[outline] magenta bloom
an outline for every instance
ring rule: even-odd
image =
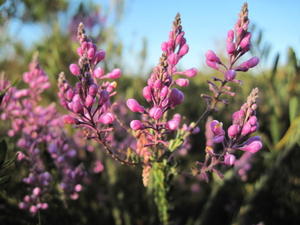
[[[137,112],[142,113],[145,111],[144,107],[139,104],[137,100],[133,99],[128,99],[127,101],[127,105],[129,109],[133,112]]]

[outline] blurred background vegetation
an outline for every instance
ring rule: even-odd
[[[242,177],[238,175],[238,170],[233,168],[226,172],[224,180],[213,177],[209,183],[200,182],[198,178],[190,176],[190,168],[196,160],[203,159],[205,142],[203,132],[192,137],[192,147],[185,157],[178,154],[178,162],[183,165],[182,171],[175,181],[170,191],[170,212],[172,224],[200,225],[213,224],[234,224],[238,225],[257,224],[273,225],[280,224],[300,225],[300,61],[292,47],[283,55],[270,55],[271,44],[266,42],[262,31],[257,26],[252,27],[254,36],[252,54],[260,57],[262,61],[267,60],[274,62],[267,68],[263,62],[255,74],[247,73],[242,77],[243,85],[234,87],[238,94],[230,105],[222,108],[213,116],[225,122],[225,127],[231,122],[231,113],[238,109],[252,88],[259,87],[261,91],[259,108],[260,134],[263,138],[264,148],[252,160],[251,169]],[[116,67],[125,69],[122,37],[118,37],[117,26],[123,18],[125,1],[113,0],[109,8],[105,8],[93,1],[78,1],[54,0],[37,1],[33,0],[0,0],[0,68],[11,81],[20,79],[23,72],[27,71],[27,66],[34,52],[38,51],[41,65],[47,73],[53,86],[44,96],[43,103],[57,102],[57,91],[56,84],[57,76],[60,71],[68,71],[68,65],[76,60],[76,42],[74,32],[79,21],[83,21],[86,25],[87,29],[99,46],[107,52],[107,57],[103,66],[109,70]],[[107,157],[102,157],[105,168],[104,172],[97,176],[94,183],[86,187],[79,200],[63,204],[55,194],[50,198],[50,209],[41,213],[41,224],[83,224],[150,225],[159,224],[153,200],[147,193],[141,182],[139,169],[119,165]],[[18,209],[17,204],[20,197],[27,191],[21,181],[20,166],[15,165],[11,179],[5,186],[0,184],[0,223],[4,225],[17,224],[37,224],[37,218],[31,216],[26,212]],[[204,109],[205,104],[200,97],[201,93],[207,92],[206,80],[212,75],[210,70],[199,68],[201,72],[192,81],[190,87],[185,90],[186,101],[178,110],[190,121],[196,120]],[[32,25],[42,26],[48,33],[36,41],[29,47],[23,42],[9,34],[8,27],[12,21],[18,21],[19,26]],[[141,99],[141,90],[146,78],[125,73],[119,82],[118,95],[119,100],[134,96]],[[7,126],[1,121],[0,130],[1,137],[5,137],[8,147],[1,143],[0,167],[11,151],[17,151],[14,140],[6,137]],[[135,53],[138,58],[137,65],[141,70],[145,69],[145,62],[147,58],[147,40],[143,39],[140,52]],[[280,57],[288,57],[286,64],[279,64]],[[200,125],[203,131],[204,123]]]

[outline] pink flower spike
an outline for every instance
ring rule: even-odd
[[[188,79],[180,78],[176,80],[175,81],[175,82],[178,86],[183,87],[185,87],[189,85],[189,80]]]
[[[71,73],[76,76],[80,75],[80,69],[78,65],[76,64],[71,64],[69,67]]]
[[[219,58],[212,50],[208,50],[205,55],[207,60],[212,62],[219,63],[221,62]]]
[[[106,125],[111,124],[115,119],[114,115],[111,113],[105,113],[100,116],[98,121],[101,123],[105,124]]]
[[[130,123],[130,125],[131,129],[135,130],[139,130],[144,128],[144,126],[140,120],[132,120]]]
[[[132,112],[136,112],[143,113],[145,111],[144,107],[140,105],[137,101],[138,100],[132,99],[128,99],[127,102],[127,106]]]

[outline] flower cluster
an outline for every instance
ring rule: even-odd
[[[118,79],[121,75],[120,69],[116,69],[106,74],[102,68],[96,65],[105,58],[105,52],[102,50],[98,50],[95,44],[89,39],[85,33],[84,27],[82,23],[80,23],[78,29],[78,38],[80,45],[77,50],[79,57],[78,63],[71,64],[69,68],[72,75],[76,76],[78,80],[74,87],[67,82],[63,73],[60,74],[58,83],[59,87],[59,96],[61,104],[71,113],[65,116],[64,120],[66,124],[74,124],[85,129],[88,139],[95,139],[104,146],[106,151],[115,159],[122,162],[123,160],[113,153],[109,145],[109,140],[108,138],[112,129],[109,125],[113,123],[115,119],[115,115],[111,112],[111,106],[110,97],[116,94],[115,90],[117,83],[111,80]]]
[[[131,121],[130,126],[132,130],[136,131],[137,145],[137,153],[143,158],[144,168],[144,184],[147,185],[145,181],[149,180],[145,176],[148,172],[150,167],[149,162],[150,159],[158,159],[169,150],[169,144],[167,141],[167,135],[172,132],[180,129],[181,118],[181,114],[176,114],[169,120],[167,120],[167,114],[169,110],[182,103],[184,99],[184,94],[177,88],[173,86],[185,87],[189,85],[189,80],[187,79],[197,75],[197,70],[193,68],[181,72],[176,70],[176,66],[182,57],[187,54],[189,49],[182,29],[180,15],[177,14],[173,23],[172,29],[169,34],[169,40],[162,43],[161,48],[163,52],[159,63],[154,69],[147,81],[147,86],[144,87],[142,92],[144,99],[148,102],[150,106],[146,108],[140,104],[136,99],[127,99],[127,106],[132,112],[136,112],[142,114],[142,120],[135,120]],[[179,74],[185,76],[176,79],[174,77]]]
[[[28,185],[29,193],[18,206],[23,209],[28,209],[32,214],[36,214],[40,210],[48,209],[48,205],[45,201],[45,197],[51,188],[53,177],[48,171],[44,159],[44,155],[48,152],[52,158],[60,176],[60,185],[66,195],[74,199],[78,198],[77,194],[83,188],[79,188],[84,172],[81,168],[74,165],[74,159],[77,154],[76,146],[72,145],[71,138],[67,136],[63,129],[62,117],[57,111],[53,103],[45,107],[40,105],[41,93],[45,90],[50,87],[48,77],[39,65],[36,56],[33,60],[29,67],[29,72],[23,73],[23,80],[28,86],[28,88],[20,89],[13,87],[9,89],[10,93],[9,101],[2,108],[1,120],[11,120],[11,128],[8,132],[8,136],[13,136],[18,138],[17,145],[24,151],[18,153],[18,160],[23,162],[29,169],[29,175],[22,180]]]
[[[227,133],[223,128],[223,124],[217,120],[213,120],[209,122],[208,130],[207,134],[210,138],[210,142],[206,149],[206,158],[204,163],[198,163],[201,167],[200,173],[202,177],[206,180],[208,179],[207,172],[210,171],[216,172],[217,174],[222,175],[215,167],[220,164],[230,165],[228,166],[234,165],[236,161],[236,157],[234,154],[236,150],[240,150],[254,154],[262,148],[262,144],[261,140],[259,136],[248,137],[252,134],[257,131],[258,127],[258,123],[256,115],[256,111],[257,107],[256,101],[258,96],[258,89],[254,88],[248,97],[246,103],[237,111],[233,113],[232,120],[232,125],[227,129]],[[218,144],[222,144],[222,151],[220,152],[213,147]]]
[[[224,75],[223,79],[213,77],[213,81],[208,81],[209,88],[213,92],[213,96],[203,95],[204,98],[208,101],[210,109],[215,110],[218,102],[228,103],[227,101],[220,98],[222,94],[233,96],[236,94],[231,91],[231,87],[226,84],[229,82],[241,83],[241,81],[236,79],[236,71],[241,71],[245,72],[254,67],[259,63],[259,59],[257,57],[253,57],[249,59],[238,65],[236,65],[237,61],[245,54],[250,50],[251,44],[251,34],[248,30],[249,21],[248,16],[248,6],[246,2],[242,8],[237,22],[233,30],[229,30],[227,36],[227,52],[229,59],[228,65],[221,61],[221,60],[212,50],[208,50],[205,55],[206,57],[206,64],[213,69],[219,71]],[[217,85],[216,82],[220,82],[220,85]]]

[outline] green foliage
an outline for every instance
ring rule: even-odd
[[[1,140],[3,141],[0,141],[0,183],[1,187],[0,189],[2,189],[3,184],[6,184],[10,179],[11,174],[9,173],[11,172],[10,170],[14,163],[15,159],[15,157],[11,156],[10,152],[9,151],[5,140]]]
[[[149,189],[153,195],[155,203],[156,203],[159,216],[161,223],[165,225],[169,224],[169,217],[168,213],[169,205],[167,198],[167,183],[166,185],[167,174],[166,174],[168,169],[166,163],[167,165],[166,161],[162,162],[157,162],[153,163],[151,170],[149,186]]]

